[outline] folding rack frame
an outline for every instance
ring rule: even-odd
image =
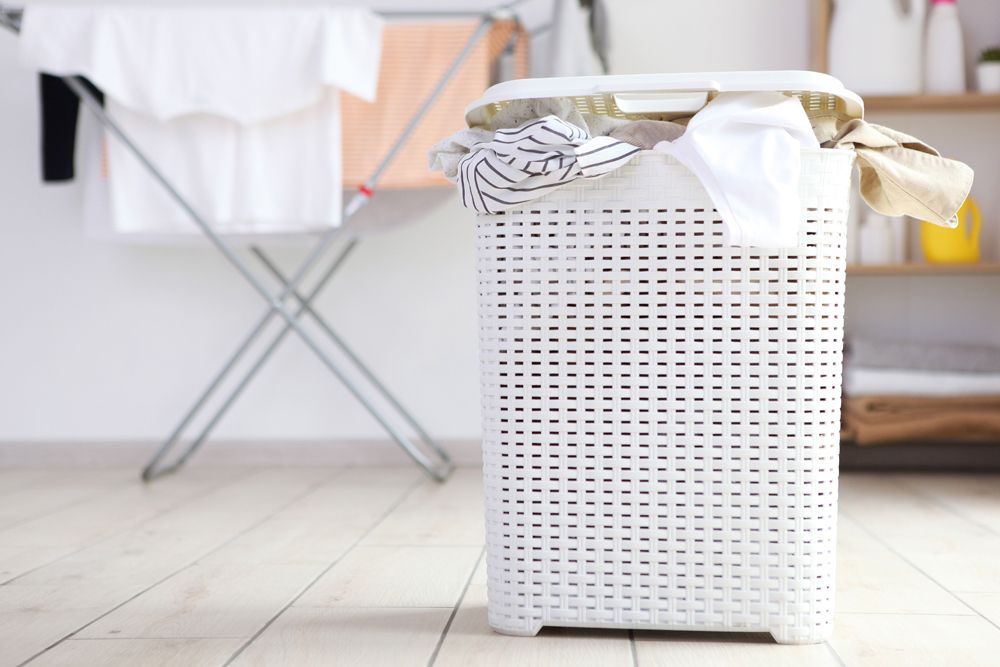
[[[435,480],[444,481],[453,469],[453,462],[447,453],[412,416],[314,308],[312,304],[360,241],[345,230],[347,221],[369,202],[380,179],[444,89],[495,21],[514,17],[511,8],[522,0],[515,0],[484,12],[440,11],[379,12],[386,18],[480,18],[479,24],[394,141],[375,169],[344,207],[341,225],[323,232],[296,270],[286,275],[260,247],[251,245],[251,253],[282,287],[273,294],[227,240],[214,231],[211,225],[121,128],[77,76],[62,76],[62,80],[83,102],[105,129],[124,145],[233,267],[266,302],[267,306],[241,342],[142,470],[142,479],[147,482],[177,470],[202,446],[216,426],[291,331],[297,334],[328,370],[338,379],[410,458]],[[240,378],[194,439],[169,463],[164,463],[167,455],[177,447],[183,435],[276,316],[285,323]],[[323,333],[392,409],[418,435],[419,445],[385,414],[303,326],[301,320],[308,315]],[[299,288],[309,273],[318,266],[337,240],[345,235],[349,236],[310,290],[304,295]],[[22,8],[0,5],[0,24],[16,33],[20,32]],[[293,311],[286,303],[290,299],[298,304]]]

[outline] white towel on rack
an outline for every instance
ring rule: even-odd
[[[341,215],[340,89],[372,101],[377,87],[382,21],[370,10],[344,7],[85,7],[32,5],[25,9],[20,46],[21,62],[49,73],[85,75],[105,92],[109,112],[196,209],[219,231],[242,233],[298,233],[339,224]],[[111,210],[115,228],[122,232],[165,233],[197,233],[195,225],[116,139],[107,142]]]
[[[381,47],[381,20],[368,9],[341,7],[167,7],[32,5],[25,8],[19,46],[22,58],[28,64],[54,74],[82,74],[96,82],[105,94],[132,110],[162,120],[197,113],[218,115],[247,125],[294,112],[319,102],[327,86],[342,89],[369,101],[374,101]]]
[[[696,174],[715,205],[728,233],[727,244],[735,246],[774,248],[796,247],[801,209],[799,194],[800,154],[803,148],[819,149],[819,145],[808,118],[799,100],[777,92],[753,92],[749,93],[721,93],[691,118],[683,135],[673,142],[660,142],[653,149],[672,155]]]
[[[553,16],[549,38],[549,51],[545,76],[593,76],[603,73],[603,68],[593,48],[589,24],[589,11],[583,8],[578,0],[555,0]]]
[[[977,373],[880,368],[846,367],[843,373],[843,389],[846,396],[876,396],[880,395],[913,396],[993,396],[1000,395],[1000,373]]]

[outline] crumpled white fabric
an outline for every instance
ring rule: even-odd
[[[483,128],[468,128],[457,132],[449,137],[438,142],[429,149],[428,156],[428,166],[433,171],[441,171],[443,176],[453,182],[457,181],[460,164],[475,146],[488,142],[494,137],[494,132]]]
[[[655,144],[654,150],[674,156],[697,176],[712,200],[728,232],[727,243],[731,246],[785,248],[796,246],[801,210],[799,191],[800,150],[820,147],[800,100],[777,92],[749,92],[744,93],[721,93],[691,118],[683,135],[675,141]]]
[[[795,248],[802,214],[799,187],[802,149],[820,147],[809,119],[798,99],[776,92],[721,93],[690,119],[679,138],[654,144],[653,150],[672,155],[696,175],[711,198],[726,228],[726,243],[737,247]],[[543,119],[559,119],[582,132],[580,142],[553,150],[552,142],[532,147],[544,159],[588,151],[579,147],[583,141],[610,141],[630,136],[628,121],[578,112],[567,99],[523,100],[511,104],[493,117],[490,128],[472,128],[459,132],[431,149],[431,165],[459,184],[465,205],[482,213],[502,211],[514,205],[480,197],[473,173],[463,179],[462,166],[485,159],[495,170],[492,183],[481,184],[487,195],[499,195],[494,186],[504,185],[504,178],[514,180],[525,198],[537,198],[577,178],[602,175],[625,164],[628,158],[600,165],[600,174],[556,161],[547,166],[562,165],[564,172],[529,174],[522,164],[517,173],[509,173],[503,164],[515,158],[508,143],[493,144],[495,135],[509,128],[524,127]],[[682,127],[656,120],[656,130],[674,136]]]
[[[380,61],[382,20],[369,9],[349,7],[175,6],[166,7],[111,5],[103,6],[31,5],[24,9],[19,42],[19,55],[23,65],[57,75],[83,74],[109,97],[135,112],[163,121],[196,113],[210,114],[248,124],[285,115],[318,103],[329,86],[374,102]]]

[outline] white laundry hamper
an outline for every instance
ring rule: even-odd
[[[722,222],[696,176],[670,156],[646,151],[606,178],[577,181],[515,210],[476,218],[489,623],[502,634],[534,635],[544,626],[768,632],[780,643],[813,643],[829,637],[833,617],[846,231],[853,152],[820,149],[803,151],[800,187],[802,208],[797,248],[772,250],[724,246]],[[808,112],[862,116],[861,100],[824,74],[784,72],[534,80],[497,85],[468,110],[469,124],[479,124],[509,99],[569,96],[585,111],[634,116],[670,107],[691,113],[717,90],[780,90],[799,96]]]

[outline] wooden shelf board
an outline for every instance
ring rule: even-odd
[[[923,264],[915,263],[884,265],[848,265],[847,272],[851,275],[963,275],[1000,274],[1000,262],[985,262],[974,264]]]
[[[954,95],[879,96],[864,96],[865,111],[971,111],[1000,110],[1000,94],[967,93]]]
[[[863,95],[866,111],[908,111],[912,112],[931,111],[948,111],[952,112],[1000,110],[1000,94],[984,94],[976,92],[969,92],[963,94],[951,95],[926,94],[907,96],[873,95],[867,96]],[[817,71],[828,72],[829,31],[833,12],[833,0],[812,0],[811,14],[811,67]]]

